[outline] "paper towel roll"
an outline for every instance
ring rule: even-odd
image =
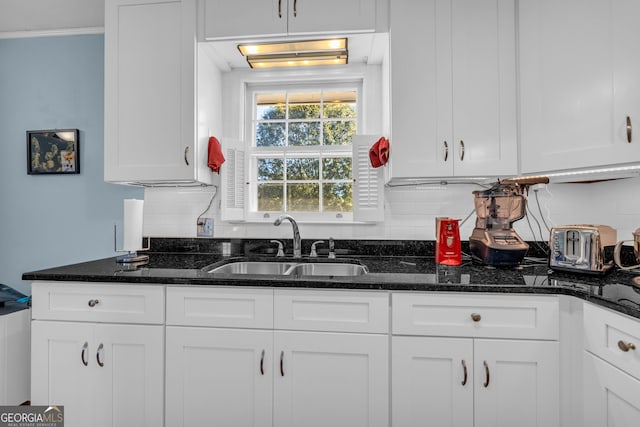
[[[123,249],[126,251],[133,252],[142,249],[143,227],[143,211],[144,201],[135,199],[124,199],[124,214],[123,218],[124,228],[124,245]]]

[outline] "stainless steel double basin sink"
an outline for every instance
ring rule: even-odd
[[[217,263],[204,268],[203,271],[213,274],[242,275],[261,275],[294,277],[317,276],[328,276],[349,277],[360,276],[368,273],[367,267],[361,264],[345,262],[316,262],[309,260],[264,261],[252,261],[234,261],[225,263],[221,265]]]

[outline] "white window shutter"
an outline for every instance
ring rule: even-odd
[[[221,217],[223,221],[241,221],[245,219],[245,156],[244,150],[232,147],[227,147],[224,151],[226,161],[223,165],[222,196]]]
[[[380,222],[384,220],[384,167],[374,168],[370,165],[369,154],[370,147],[378,140],[380,136],[370,135],[355,135],[352,140],[353,152],[353,215],[354,221],[371,222]]]

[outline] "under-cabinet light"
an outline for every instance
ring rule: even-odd
[[[304,66],[335,65],[343,65],[348,63],[347,38],[333,39],[296,41],[274,43],[250,44],[238,45],[239,51],[247,57],[247,61],[252,68],[291,67]]]

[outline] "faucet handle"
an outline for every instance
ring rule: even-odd
[[[272,240],[269,242],[278,244],[278,250],[276,256],[277,257],[284,257],[285,255],[283,249],[283,244],[281,241],[277,240]]]
[[[324,243],[324,240],[320,240],[312,243],[311,248],[310,257],[318,257],[316,246],[318,244]]]
[[[333,238],[331,237],[330,236],[329,243],[329,251],[328,258],[333,259],[337,258],[336,257],[335,250],[335,243]]]

